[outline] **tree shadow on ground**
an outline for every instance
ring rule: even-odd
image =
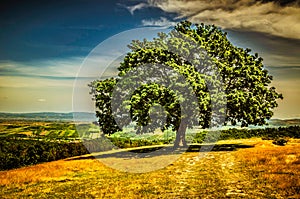
[[[234,151],[243,148],[250,148],[254,147],[253,145],[235,144],[204,144],[206,145],[200,144],[192,144],[191,146],[185,147],[174,148],[173,146],[155,146],[151,147],[151,146],[135,148],[133,149],[124,149],[113,151],[104,152],[98,153],[94,153],[87,156],[76,157],[67,159],[68,160],[81,160],[88,159],[111,158],[120,158],[124,159],[139,158],[149,158],[157,156],[168,155],[177,155],[181,154],[185,152],[189,153],[190,152],[197,152],[202,153],[209,152],[230,151]]]

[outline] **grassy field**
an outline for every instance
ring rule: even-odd
[[[274,146],[271,140],[252,139],[220,141],[214,151],[207,153],[202,159],[197,151],[186,152],[176,161],[162,169],[151,172],[138,174],[122,172],[108,167],[89,156],[83,156],[79,158],[73,158],[12,170],[0,172],[0,198],[300,198],[300,140],[290,139],[286,146]],[[156,161],[162,157],[149,157],[147,161]],[[108,156],[103,158],[110,159],[114,162],[119,160],[114,157]],[[227,146],[226,150],[219,146]],[[116,157],[124,159],[121,155]]]
[[[34,136],[38,136],[48,138],[55,138],[53,139],[62,138],[75,138],[79,136],[76,133],[75,124],[70,122],[67,122],[37,121],[17,120],[15,121],[4,120],[0,121],[0,138],[3,137],[17,137]]]

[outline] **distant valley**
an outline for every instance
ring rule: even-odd
[[[87,112],[75,112],[63,113],[49,112],[27,113],[1,113],[0,111],[0,120],[26,120],[47,121],[96,121],[95,113]],[[268,121],[269,125],[268,127],[290,126],[300,126],[300,119],[272,119]]]
[[[0,113],[0,120],[27,120],[46,121],[87,121],[96,120],[95,113],[83,112],[75,112],[65,113],[47,112],[40,112],[36,113]]]

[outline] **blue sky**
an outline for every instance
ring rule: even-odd
[[[187,19],[196,23],[202,23],[215,24],[228,32],[228,36],[233,43],[241,47],[248,47],[264,58],[264,63],[266,67],[274,77],[273,85],[284,95],[285,99],[279,102],[279,106],[275,111],[274,118],[291,118],[300,117],[300,90],[298,86],[300,82],[300,12],[299,1],[266,0],[260,1],[245,0],[241,1],[227,0],[189,0],[185,1],[175,0],[146,0],[142,1],[110,0],[63,0],[59,1],[41,0],[37,1],[29,0],[23,1],[3,0],[0,9],[0,112],[39,112],[44,111],[67,112],[73,111],[72,107],[74,83],[77,76],[85,76],[82,67],[87,56],[91,56],[91,52],[96,46],[102,55],[98,57],[99,71],[103,70],[102,65],[107,63],[116,56],[105,52],[107,48],[124,53],[126,49],[126,38],[151,38],[155,31],[165,30],[142,31],[144,27],[155,27],[166,28],[183,19]],[[111,45],[104,46],[103,41],[111,41]],[[117,38],[121,38],[123,42],[118,42]],[[139,31],[131,31],[140,27]]]

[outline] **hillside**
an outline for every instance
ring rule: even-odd
[[[252,198],[256,199],[267,198],[300,198],[300,140],[290,140],[288,145],[281,147],[275,146],[269,141],[258,139],[249,139],[247,140],[221,141],[218,145],[226,145],[235,151],[223,151],[220,147],[202,157],[197,150],[184,153],[178,160],[161,169],[146,173],[139,174],[122,172],[111,168],[96,160],[91,156],[85,156],[57,161],[13,170],[0,172],[0,198],[117,198]],[[119,152],[98,157],[119,166],[123,161],[127,161],[125,166],[129,168],[138,161],[133,154],[131,157],[125,157]],[[163,161],[171,157],[171,155],[144,158],[149,164]]]

